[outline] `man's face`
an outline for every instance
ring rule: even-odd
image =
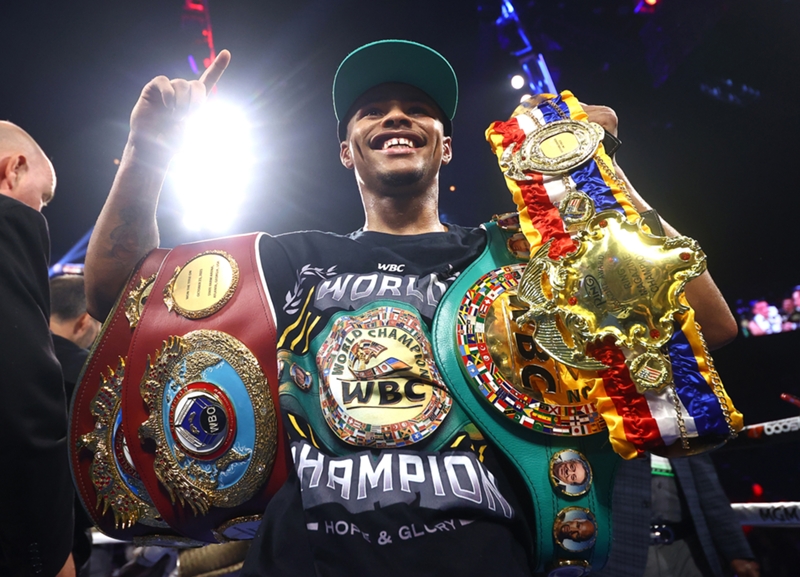
[[[557,462],[553,464],[553,473],[555,477],[563,483],[573,485],[580,485],[585,482],[587,474],[586,469],[579,460],[575,459],[567,461]]]
[[[794,291],[792,295],[792,299],[795,307],[800,310],[800,290],[796,291]]]
[[[441,166],[448,163],[452,157],[451,138],[443,135],[443,127],[440,110],[424,92],[410,85],[395,83],[378,85],[364,93],[354,104],[354,113],[348,122],[347,139],[341,145],[340,157],[345,167],[354,169],[359,185],[376,192],[404,194],[409,190],[425,189],[430,183],[435,183]]]
[[[559,535],[561,539],[568,539],[579,542],[584,542],[590,540],[595,534],[595,528],[592,522],[586,519],[574,519],[576,520],[566,521],[561,524],[558,530]]]
[[[752,310],[753,314],[759,314],[766,317],[768,314],[768,303],[765,301],[758,301],[753,305]]]

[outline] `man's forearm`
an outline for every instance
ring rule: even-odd
[[[735,338],[738,331],[738,326],[727,304],[707,270],[686,285],[685,294],[687,299],[695,311],[695,318],[702,328],[702,332],[710,349],[713,350],[726,344]],[[616,175],[624,181],[629,192],[634,207],[641,213],[653,208],[642,198],[627,178],[619,165],[614,164]],[[666,236],[673,237],[681,234],[662,218],[661,222]]]
[[[158,246],[159,238],[156,216],[156,209],[160,191],[169,163],[160,155],[144,155],[130,141],[126,146],[120,165],[109,195],[98,219],[87,249],[85,276],[86,280],[87,308],[91,315],[102,321],[107,315],[137,262],[151,250]]]

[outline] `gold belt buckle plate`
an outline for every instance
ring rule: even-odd
[[[685,237],[657,237],[644,232],[639,223],[630,223],[617,211],[605,211],[595,216],[576,237],[579,249],[555,261],[548,256],[550,242],[542,246],[532,258],[519,285],[519,298],[530,307],[520,321],[535,324],[534,340],[548,353],[566,365],[588,370],[601,370],[606,366],[586,356],[586,345],[610,336],[630,351],[627,361],[631,376],[640,393],[650,390],[659,392],[672,381],[669,358],[660,351],[672,336],[674,315],[687,310],[680,299],[686,283],[705,271],[705,256],[695,240]]]
[[[525,173],[530,172],[553,175],[566,173],[588,161],[595,153],[605,134],[604,129],[597,123],[565,119],[549,123],[528,135],[515,152],[516,143],[509,145],[502,154],[499,164],[506,177],[519,181],[533,179]]]

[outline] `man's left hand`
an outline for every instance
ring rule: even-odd
[[[760,577],[760,567],[757,561],[745,559],[733,559],[730,564],[733,572],[737,577]]]

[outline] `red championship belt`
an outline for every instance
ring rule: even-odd
[[[75,486],[84,507],[97,527],[106,534],[117,539],[127,540],[148,535],[174,536],[175,534],[160,517],[131,461],[121,423],[121,396],[129,346],[143,307],[151,290],[158,270],[169,251],[164,249],[155,249],[143,260],[132,274],[113,309],[104,324],[82,372],[72,401],[69,435],[70,461]]]
[[[260,270],[259,233],[183,245],[172,250],[161,267],[131,343],[122,395],[122,420],[132,461],[162,519],[186,537],[207,543],[253,537],[269,498],[279,489],[287,477],[288,457],[277,407],[278,392],[275,325],[269,296]]]

